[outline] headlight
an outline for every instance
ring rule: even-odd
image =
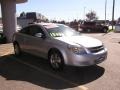
[[[68,49],[74,53],[77,54],[86,54],[86,52],[84,48],[79,46],[68,45]]]

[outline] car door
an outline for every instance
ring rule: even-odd
[[[21,50],[25,52],[28,51],[28,44],[26,44],[27,38],[29,38],[29,27],[26,27],[21,30],[20,31],[18,35],[16,36],[17,40],[20,45],[20,48],[23,49]]]
[[[30,35],[30,30],[31,26],[30,26],[23,28],[20,32],[18,36],[17,34],[17,38],[16,36],[18,43],[19,41],[20,47],[22,50],[22,51],[30,53],[32,52],[31,49],[32,51],[31,46],[31,42],[30,41],[32,37],[31,33]]]
[[[47,49],[46,49],[48,44],[47,41],[47,37],[45,40],[44,36],[45,38],[46,35],[45,34],[41,27],[36,25],[29,27],[29,36],[26,41],[26,45],[28,46],[28,52],[35,55],[42,57],[46,57],[47,55]],[[36,36],[42,34],[44,37],[42,37],[40,36]]]

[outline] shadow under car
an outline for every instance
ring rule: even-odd
[[[49,65],[47,60],[45,60],[41,58],[36,57],[28,54],[24,54],[22,55],[18,58],[11,54],[11,55],[4,56],[0,57],[0,75],[4,77],[8,80],[23,81],[31,83],[45,88],[52,89],[63,89],[76,87],[81,85],[86,84],[95,80],[99,78],[104,74],[105,70],[104,68],[96,65],[95,66],[87,67],[78,67],[66,66],[63,71],[59,72],[52,70]],[[27,65],[19,63],[18,60],[22,62],[24,62],[30,65],[40,68],[41,71],[35,70],[35,68],[28,67]],[[11,57],[17,58],[16,59],[16,60],[12,58]],[[69,82],[71,82],[76,84],[72,84]],[[46,71],[48,73],[45,73]],[[68,82],[65,81],[70,81]],[[44,70],[45,72],[43,72]]]

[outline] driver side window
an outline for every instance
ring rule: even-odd
[[[29,29],[29,34],[32,36],[34,36],[38,33],[40,33],[44,34],[43,31],[40,27],[36,26],[31,26]]]

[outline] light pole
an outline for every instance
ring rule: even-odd
[[[113,5],[112,16],[112,30],[113,30],[114,18],[114,14],[115,4],[115,0],[113,0]]]
[[[106,24],[106,18],[107,6],[107,0],[105,0],[105,26]]]

